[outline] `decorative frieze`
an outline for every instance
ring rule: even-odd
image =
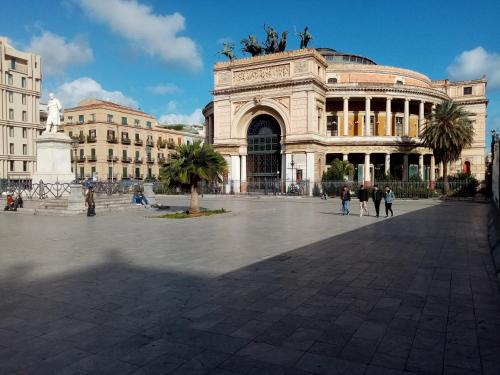
[[[281,65],[277,65],[266,67],[233,72],[233,81],[235,84],[244,83],[251,83],[256,82],[267,81],[289,77],[290,75],[290,64],[283,64]]]
[[[227,85],[231,84],[231,72],[227,71],[222,71],[217,73],[217,84],[220,85]]]
[[[298,61],[294,63],[294,74],[302,74],[307,72],[308,70],[308,61],[304,60],[302,61]]]

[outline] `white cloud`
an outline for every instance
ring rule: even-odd
[[[177,105],[176,101],[172,100],[167,103],[167,112],[175,112],[177,109]]]
[[[480,46],[471,50],[462,52],[447,69],[452,79],[466,80],[469,79],[477,79],[486,74],[488,81],[488,87],[493,88],[500,88],[500,55],[496,53],[490,53]]]
[[[159,123],[166,124],[178,124],[195,125],[199,125],[204,123],[204,117],[201,109],[199,108],[194,110],[191,114],[181,114],[175,113],[163,115],[159,118]]]
[[[111,101],[120,104],[132,107],[137,108],[138,104],[134,99],[129,97],[118,91],[109,91],[105,89],[96,81],[88,77],[82,77],[72,81],[62,84],[54,91],[55,95],[62,103],[63,107],[68,108],[75,106],[81,101],[85,99],[92,98]]]
[[[180,89],[174,84],[159,84],[159,85],[148,87],[147,90],[152,93],[157,95],[161,95],[175,93],[180,91]]]
[[[145,52],[150,55],[159,57],[167,62],[196,71],[202,67],[202,60],[195,42],[189,38],[177,34],[185,30],[185,18],[178,12],[168,15],[155,14],[150,6],[141,4],[136,0],[80,0],[80,5],[91,18],[106,25],[114,32],[127,40],[136,48]]]
[[[71,41],[67,42],[64,37],[52,33],[48,31],[43,31],[41,35],[32,37],[29,45],[26,49],[37,54],[41,55],[42,61],[42,68],[45,74],[53,75],[62,74],[65,68],[72,65],[82,64],[93,60],[93,52],[84,39],[79,36]]]

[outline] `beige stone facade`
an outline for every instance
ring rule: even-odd
[[[174,151],[174,146],[184,143],[184,133],[160,127],[153,116],[138,110],[107,101],[91,99],[80,102],[77,107],[66,109],[64,113],[64,132],[79,142],[78,147],[73,150],[72,160],[73,168],[76,163],[76,171],[79,178],[93,178],[111,181],[125,179],[135,179],[158,178],[160,167],[169,160],[171,155]]]
[[[303,49],[268,55],[217,63],[214,68],[214,80],[213,101],[204,108],[207,141],[224,154],[230,166],[229,179],[237,182],[241,191],[266,179],[320,181],[323,172],[334,158],[349,159],[356,167],[356,178],[367,184],[375,183],[378,175],[390,174],[405,181],[415,175],[425,180],[435,180],[440,170],[430,150],[421,146],[420,132],[424,129],[434,105],[450,98],[461,104],[471,115],[475,131],[474,145],[463,152],[461,159],[451,166],[450,173],[467,170],[483,181],[485,170],[485,125],[487,100],[485,95],[486,79],[459,82],[433,81],[421,73],[402,68],[377,65],[369,59],[328,49]]]
[[[30,53],[18,51],[9,45],[6,38],[0,37],[0,179],[29,180],[36,167],[36,145],[34,141],[41,130],[39,115],[39,102],[41,90],[41,67],[40,56]]]

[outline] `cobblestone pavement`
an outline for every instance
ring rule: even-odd
[[[170,220],[147,217],[151,210],[105,214],[94,217],[47,217],[0,213],[0,373],[39,374],[352,374],[500,374],[500,295],[487,245],[485,204],[430,201],[396,201],[394,219],[338,215],[340,202],[305,199],[241,199],[203,199],[203,205],[214,208],[225,207],[233,212],[224,215],[186,220]],[[184,198],[169,198],[168,203],[181,206],[188,201]],[[353,214],[359,212],[353,200]]]

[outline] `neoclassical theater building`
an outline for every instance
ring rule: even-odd
[[[348,160],[356,166],[355,180],[371,186],[380,175],[389,174],[404,182],[418,175],[422,180],[433,181],[442,174],[442,166],[436,164],[431,150],[422,146],[419,135],[424,128],[435,105],[450,98],[462,105],[471,115],[475,133],[473,145],[464,151],[458,161],[449,166],[450,174],[463,171],[483,180],[485,173],[486,82],[484,78],[475,80],[455,82],[444,80],[433,81],[421,73],[398,67],[378,65],[371,59],[326,48],[311,48],[216,63],[214,67],[214,81],[213,100],[204,109],[207,141],[226,157],[229,167],[228,179],[234,183],[234,190],[244,192],[257,187],[259,182],[272,180],[319,182],[324,171],[335,158]]]

